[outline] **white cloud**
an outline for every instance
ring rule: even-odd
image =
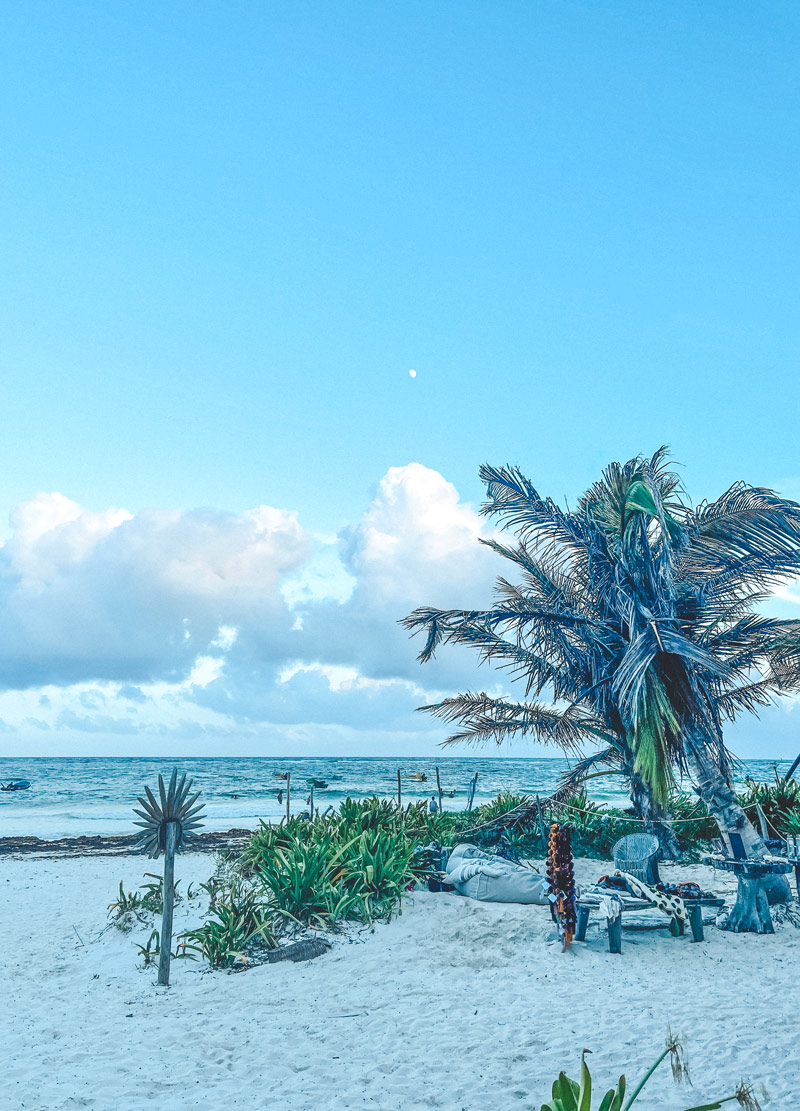
[[[242,729],[271,725],[284,730],[318,727],[431,736],[437,727],[413,709],[433,695],[450,691],[472,677],[473,661],[447,652],[443,662],[422,669],[415,660],[418,647],[396,623],[417,605],[476,605],[488,600],[498,560],[477,542],[486,524],[441,475],[418,464],[392,468],[381,480],[362,518],[335,539],[307,534],[292,512],[265,506],[237,515],[215,510],[129,512],[117,508],[94,514],[59,494],[39,495],[12,513],[12,535],[0,552],[0,639],[0,712],[12,731],[49,730],[72,737],[91,734],[129,738],[196,729],[218,736],[242,736]],[[482,682],[492,685],[496,677],[486,672]]]
[[[342,560],[356,583],[351,595],[343,604],[310,607],[304,612],[303,631],[308,657],[355,667],[360,673],[374,678],[403,677],[438,687],[452,687],[460,677],[475,670],[470,657],[462,650],[453,649],[422,671],[415,658],[420,646],[396,623],[416,607],[427,604],[443,608],[489,605],[494,580],[500,568],[498,557],[477,540],[491,533],[484,520],[470,505],[460,501],[457,489],[437,472],[416,463],[390,469],[378,485],[373,500],[359,522],[341,534]]]
[[[13,535],[0,551],[0,686],[13,687],[106,678],[136,683],[185,677],[198,655],[235,639],[235,630],[245,623],[258,628],[260,649],[265,657],[283,658],[294,618],[279,589],[283,578],[308,560],[313,545],[293,514],[264,505],[240,515],[211,510],[92,513],[57,495],[41,495],[12,514]]]

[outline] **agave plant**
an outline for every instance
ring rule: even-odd
[[[419,660],[430,660],[443,643],[464,643],[523,683],[523,699],[467,692],[421,708],[459,726],[448,741],[497,742],[524,735],[581,757],[587,743],[599,750],[584,760],[584,775],[603,767],[618,769],[628,778],[636,811],[647,819],[666,814],[676,772],[692,771],[698,791],[724,832],[740,832],[750,853],[764,853],[764,843],[747,821],[731,786],[731,760],[724,743],[722,726],[743,711],[754,712],[781,695],[800,688],[800,622],[761,617],[756,607],[773,586],[800,572],[800,506],[769,491],[736,483],[717,500],[691,507],[662,447],[654,456],[611,465],[570,512],[540,494],[517,468],[480,468],[489,495],[482,511],[516,534],[515,542],[482,541],[515,566],[520,582],[498,578],[496,603],[488,610],[419,608],[402,622],[411,632],[426,634]]]

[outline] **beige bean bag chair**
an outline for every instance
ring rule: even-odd
[[[489,855],[473,845],[457,845],[449,856],[445,882],[452,884],[460,894],[477,900],[510,903],[550,905],[546,892],[547,878],[527,868],[502,858]]]

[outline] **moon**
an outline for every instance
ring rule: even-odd
[[[416,370],[410,368],[409,372],[409,376],[412,378],[416,378],[417,374]]]

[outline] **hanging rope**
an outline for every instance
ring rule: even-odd
[[[529,816],[534,818],[539,810],[551,812],[562,810],[568,810],[575,813],[589,815],[602,820],[609,820],[646,826],[662,825],[672,829],[677,824],[696,822],[705,822],[711,820],[709,815],[686,818],[669,818],[645,820],[632,817],[600,812],[596,810],[576,807],[568,803],[560,802],[546,806],[527,797],[514,808],[483,823],[459,832],[461,837],[484,831],[495,826],[505,827],[514,825]]]

